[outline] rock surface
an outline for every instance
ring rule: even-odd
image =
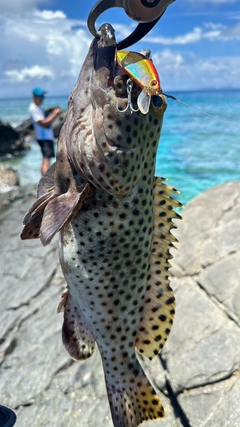
[[[25,144],[24,139],[21,133],[17,130],[13,128],[10,124],[0,121],[0,156],[2,156],[8,154],[18,154],[26,150],[27,149],[27,145]]]
[[[3,191],[4,191],[4,187],[12,187],[17,186],[20,184],[18,175],[16,171],[16,170],[11,167],[4,167],[4,166],[0,164],[0,192]]]
[[[13,155],[17,155],[31,148],[28,143],[31,139],[35,139],[35,136],[31,119],[29,117],[19,125],[14,128],[8,123],[0,122],[0,156],[4,156],[9,154]],[[55,138],[58,138],[62,126],[64,122],[66,112],[62,111],[53,122],[52,126]],[[53,111],[53,107],[46,109],[46,113],[49,114]]]
[[[175,256],[172,269],[172,283],[177,301],[177,312],[173,329],[161,356],[151,362],[144,360],[145,369],[158,390],[168,417],[163,421],[143,423],[143,427],[240,427],[240,328],[240,264],[239,260],[240,250],[239,216],[240,210],[240,182],[230,182],[206,191],[188,204],[183,213],[184,219],[176,233],[181,241],[178,251],[173,250]],[[56,308],[65,285],[59,266],[57,254],[57,238],[50,246],[43,248],[39,241],[21,241],[19,237],[23,216],[34,200],[35,191],[31,188],[19,190],[14,201],[0,216],[1,268],[2,274],[0,324],[0,404],[13,408],[17,415],[16,426],[50,427],[112,427],[99,354],[82,363],[73,362],[68,356],[61,342],[62,314],[56,315]]]

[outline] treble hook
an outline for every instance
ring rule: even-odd
[[[132,79],[128,79],[127,82],[127,91],[128,97],[127,95],[128,100],[126,108],[124,110],[120,110],[118,107],[118,99],[116,104],[117,110],[118,111],[122,113],[126,112],[130,107],[131,113],[140,111],[139,110],[139,107],[138,109],[134,109],[132,103],[131,99],[131,95],[133,87],[133,83]]]

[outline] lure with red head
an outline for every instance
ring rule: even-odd
[[[141,53],[125,51],[117,51],[117,60],[118,64],[124,71],[136,84],[143,89],[138,98],[138,106],[140,110],[144,115],[148,113],[152,95],[158,95],[162,92],[160,84],[160,79],[157,71],[151,59]]]
[[[141,53],[125,51],[117,51],[117,59],[118,63],[132,79],[134,81],[151,96],[161,93],[160,79],[157,71],[151,59],[149,59]]]

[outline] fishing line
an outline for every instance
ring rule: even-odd
[[[217,120],[222,122],[226,124],[230,124],[240,129],[240,126],[233,122],[227,121],[211,114],[199,108],[189,104],[185,102],[180,99],[173,96],[173,95],[162,93],[162,94],[168,98],[172,99],[181,103],[206,115]]]

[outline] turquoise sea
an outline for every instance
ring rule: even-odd
[[[168,108],[165,115],[160,145],[158,151],[156,170],[156,175],[168,178],[170,185],[180,190],[181,194],[180,199],[185,204],[196,195],[208,188],[230,180],[240,180],[240,91],[203,91],[199,92],[175,92],[171,94],[194,107],[194,109],[176,101],[168,99]],[[10,165],[18,169],[21,183],[36,182],[41,178],[39,170],[41,159],[41,155],[37,143],[32,141],[30,150],[24,156],[4,161],[4,165]],[[16,125],[28,117],[28,106],[31,99],[0,99],[0,120]],[[66,110],[68,97],[46,97],[44,107],[59,106]],[[215,119],[200,112],[199,109],[215,116]]]

